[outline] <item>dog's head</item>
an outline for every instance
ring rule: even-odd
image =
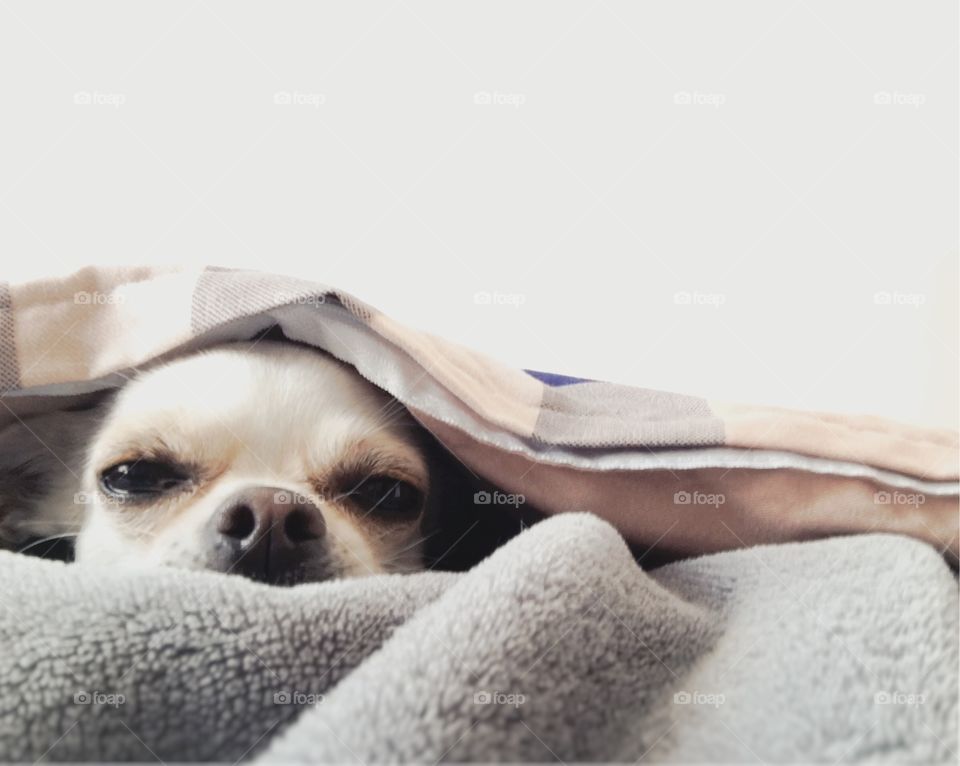
[[[375,573],[413,571],[422,565],[426,510],[432,482],[418,427],[401,405],[346,366],[315,349],[265,340],[258,343],[223,346],[158,366],[137,376],[110,401],[86,451],[81,494],[87,505],[76,545],[77,561],[218,570],[279,584]]]

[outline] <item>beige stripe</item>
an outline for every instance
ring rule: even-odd
[[[194,285],[200,274],[199,269],[184,270],[145,268],[106,269],[86,268],[62,279],[43,280],[12,286],[11,296],[22,387],[92,379],[117,370],[141,364],[190,338],[190,306]]]
[[[544,387],[542,383],[524,372],[510,367],[458,345],[423,332],[410,330],[377,311],[367,320],[370,327],[408,353],[440,383],[484,419],[515,434],[526,437],[532,436],[539,416]]]
[[[711,408],[724,420],[727,445],[747,448],[776,449],[870,465],[931,480],[956,481],[960,476],[958,465],[960,446],[957,433],[952,431],[917,427],[870,416],[841,415],[711,402]]]

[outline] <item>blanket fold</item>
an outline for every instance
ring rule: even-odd
[[[78,437],[50,412],[71,408],[68,419],[148,365],[227,342],[254,344],[267,332],[323,349],[396,398],[458,460],[497,492],[478,491],[448,513],[481,513],[504,498],[544,520],[527,529],[468,572],[383,576],[278,589],[215,573],[164,570],[137,572],[55,563],[0,551],[0,760],[339,762],[464,761],[831,762],[957,762],[958,589],[951,563],[960,555],[958,439],[955,431],[913,427],[872,417],[791,412],[517,369],[398,323],[346,293],[308,280],[215,268],[83,269],[70,277],[0,286],[0,427],[18,450],[30,435],[35,455]],[[646,572],[639,564],[677,558],[686,559]],[[614,329],[597,327],[598,342]]]
[[[0,554],[4,615],[0,623],[0,757],[4,760],[233,760],[254,757],[260,762],[545,761],[745,762],[949,762],[957,754],[957,584],[948,568],[930,547],[898,536],[874,535],[723,553],[666,566],[649,574],[637,567],[618,532],[594,516],[570,513],[529,528],[469,573],[380,577],[279,589],[213,573],[170,572],[135,575]]]

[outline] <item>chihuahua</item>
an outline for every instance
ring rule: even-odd
[[[353,368],[312,347],[273,340],[219,346],[149,368],[93,409],[78,413],[55,413],[15,424],[0,436],[0,541],[16,548],[25,538],[74,537],[76,562],[142,567],[175,567],[233,573],[270,584],[285,585],[370,574],[415,572],[437,561],[442,546],[477,516],[470,503],[477,483],[413,418],[399,402],[360,376]],[[489,529],[468,547],[468,560],[493,543]],[[440,506],[461,508],[440,526]],[[492,533],[499,543],[505,530],[500,521]]]

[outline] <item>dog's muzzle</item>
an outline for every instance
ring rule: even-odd
[[[272,584],[292,584],[308,580],[326,579],[328,565],[325,522],[321,511],[307,499],[277,487],[254,487],[242,489],[226,499],[213,515],[206,529],[209,568],[222,572],[239,574],[248,578]]]

